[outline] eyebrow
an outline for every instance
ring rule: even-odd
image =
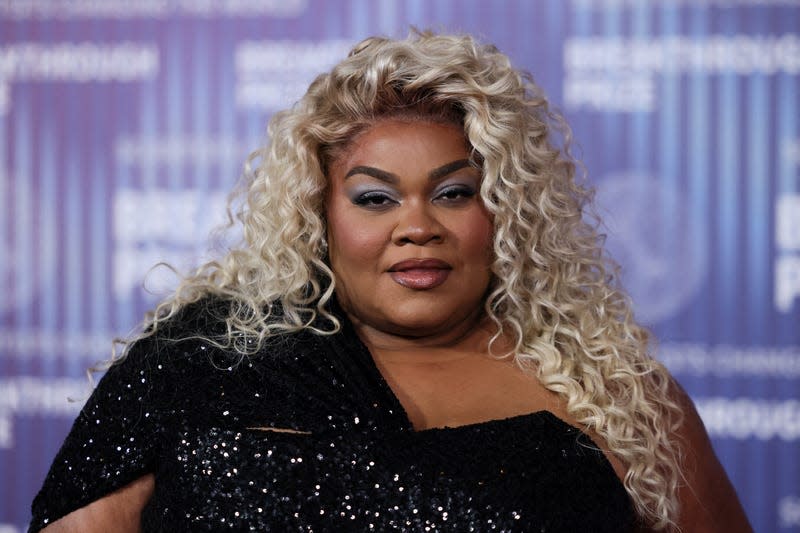
[[[395,174],[370,166],[355,166],[345,175],[344,180],[355,174],[364,174],[375,178],[379,180],[390,184],[395,185],[399,182],[399,178]],[[434,181],[438,180],[460,169],[471,165],[469,159],[463,159],[448,163],[434,169],[428,173],[429,180]]]

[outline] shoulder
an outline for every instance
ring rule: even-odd
[[[258,332],[249,333],[238,331],[235,326],[236,317],[253,311],[244,303],[231,298],[209,295],[198,300],[181,306],[165,318],[161,318],[148,326],[144,333],[130,342],[121,361],[130,358],[148,366],[155,361],[172,364],[190,362],[220,364],[227,367],[243,360],[245,351],[240,349],[240,341],[257,342]],[[290,334],[278,332],[259,345],[266,346],[268,353],[302,336],[302,332]],[[269,309],[269,322],[279,322],[284,314],[279,304],[271,303],[262,306]]]
[[[307,411],[308,399],[306,384],[323,368],[300,354],[313,353],[309,331],[277,336],[254,355],[244,355],[220,345],[227,334],[228,302],[206,299],[183,307],[127,346],[125,356],[111,365],[82,409],[51,467],[44,485],[33,503],[33,522],[38,527],[96,502],[100,503],[75,518],[93,521],[121,502],[127,507],[129,492],[115,493],[125,485],[157,470],[164,457],[173,453],[172,445],[178,433],[193,428],[263,425],[264,419],[284,422],[279,415],[294,421]]]
[[[341,314],[333,301],[327,313],[305,308],[285,311],[283,305],[278,300],[261,304],[254,304],[230,297],[215,295],[207,295],[197,300],[181,305],[165,317],[159,319],[148,326],[143,337],[153,336],[163,341],[177,341],[200,337],[222,344],[227,340],[234,338],[260,337],[281,342],[297,334],[317,332],[335,332],[338,328],[336,321],[342,322]],[[268,330],[268,335],[262,335]]]
[[[329,330],[331,326],[322,327],[317,320],[311,326],[294,331],[273,330],[259,339],[259,332],[240,332],[234,324],[237,313],[248,313],[248,308],[236,300],[217,297],[207,297],[181,307],[126,347],[125,356],[112,366],[107,374],[122,376],[125,383],[145,377],[148,381],[148,397],[156,402],[165,397],[174,400],[176,396],[196,398],[209,388],[246,384],[252,387],[263,387],[269,384],[277,386],[285,381],[282,386],[316,376],[331,358],[335,342],[332,336],[319,334],[319,330]],[[283,309],[278,303],[264,304],[270,308],[269,323],[280,323],[283,317]]]
[[[692,400],[683,388],[673,380],[670,392],[673,400],[680,406],[684,416],[683,421],[678,431],[682,453],[681,462],[681,473],[683,478],[678,493],[681,507],[679,525],[683,532],[698,531],[734,533],[739,532],[751,532],[752,530],[735,490],[715,453],[709,436]]]
[[[195,301],[183,304],[175,309],[165,317],[160,317],[149,324],[145,331],[145,338],[151,336],[163,341],[177,341],[198,336],[202,336],[214,339],[218,339],[228,335],[227,323],[241,305],[236,300],[211,295],[207,295]]]

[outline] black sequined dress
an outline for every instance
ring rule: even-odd
[[[155,492],[142,514],[143,531],[410,531],[631,532],[636,521],[631,502],[608,461],[585,434],[546,411],[459,427],[417,431],[347,321],[340,333],[328,337],[306,332],[278,336],[256,355],[237,364],[238,358],[197,339],[174,341],[198,332],[208,334],[221,326],[207,309],[173,321],[157,334],[136,343],[125,360],[109,369],[75,422],[33,504],[32,532],[150,472],[155,474]]]

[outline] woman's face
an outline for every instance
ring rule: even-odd
[[[415,121],[386,120],[378,122],[357,137],[342,155],[329,164],[329,187],[326,205],[327,230],[330,262],[336,278],[336,295],[344,310],[355,320],[382,333],[418,337],[440,334],[467,327],[477,319],[489,284],[492,258],[492,222],[479,197],[481,172],[468,164],[469,153],[463,133],[455,126]]]

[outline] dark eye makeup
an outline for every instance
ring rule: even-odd
[[[351,201],[356,205],[369,208],[383,208],[397,202],[389,195],[382,191],[369,191],[356,195]]]
[[[435,200],[449,202],[457,202],[466,200],[475,196],[476,190],[472,187],[461,184],[456,184],[447,186],[440,190],[435,196]]]
[[[465,202],[477,194],[476,189],[469,185],[459,183],[447,185],[434,192],[432,201],[440,204],[453,205],[458,205]],[[385,191],[377,190],[369,190],[357,193],[351,198],[351,202],[355,205],[369,209],[378,210],[385,209],[400,202],[390,194]]]

